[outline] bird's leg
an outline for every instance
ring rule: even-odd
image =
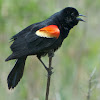
[[[54,55],[54,51],[50,51],[48,54],[49,60],[49,68],[47,67],[41,59],[41,57],[37,55],[37,57],[44,67],[47,71],[50,76],[52,74],[52,70],[53,68],[51,66],[52,58]]]
[[[52,70],[53,68],[51,67],[52,59],[53,55],[54,57],[54,51],[52,50],[48,53],[49,61],[49,66],[48,71],[48,75],[51,75],[52,74]]]
[[[47,84],[46,91],[46,95],[45,100],[48,100],[49,92],[50,87],[50,83],[51,79],[52,71],[53,68],[51,66],[52,62],[52,58],[54,55],[54,51],[51,51],[48,53],[49,61],[48,73]]]
[[[48,69],[44,63],[41,59],[41,57],[37,56],[37,57],[44,67],[48,72]]]

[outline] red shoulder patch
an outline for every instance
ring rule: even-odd
[[[37,32],[36,30],[36,35],[40,36],[41,37],[54,38],[52,37],[58,38],[60,34],[60,30],[59,30],[58,26],[54,25],[51,25],[47,26],[38,30]]]

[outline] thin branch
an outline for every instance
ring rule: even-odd
[[[50,82],[52,73],[52,69],[54,68],[51,67],[53,54],[52,51],[49,55],[48,53],[49,61],[49,67],[47,72],[48,72],[47,84],[46,91],[46,95],[45,100],[48,100],[50,87]]]
[[[89,87],[88,91],[87,100],[90,100],[91,92],[93,90],[92,85],[92,78],[96,70],[96,66],[90,76],[89,81],[89,86],[87,87]]]

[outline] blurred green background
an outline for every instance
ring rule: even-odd
[[[45,70],[41,64],[35,56],[31,56],[27,59],[24,73],[23,77],[17,86],[14,90],[8,90],[6,78],[13,67],[15,62],[16,61],[13,61],[5,62],[5,60],[11,53],[11,51],[9,47],[11,44],[9,39],[14,35],[29,25],[40,21],[44,20],[56,12],[59,11],[64,8],[70,6],[74,7],[82,14],[86,15],[88,17],[82,19],[86,20],[86,22],[85,23],[81,22],[71,30],[69,36],[65,40],[63,43],[62,47],[55,53],[55,57],[53,58],[53,62],[54,72],[52,75],[51,83],[49,100],[87,100],[88,88],[89,78],[91,73],[96,66],[96,70],[97,69],[93,77],[92,86],[93,90],[91,92],[91,99],[89,100],[100,100],[100,0],[94,0],[96,1],[88,0],[0,0],[0,100],[44,100],[46,88],[47,74]],[[48,66],[48,57],[46,57],[42,59]]]

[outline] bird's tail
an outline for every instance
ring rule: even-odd
[[[7,80],[9,90],[11,88],[17,87],[16,86],[22,77],[23,75],[24,69],[26,58],[27,57],[25,57],[17,59],[15,64],[13,68],[9,74]]]

